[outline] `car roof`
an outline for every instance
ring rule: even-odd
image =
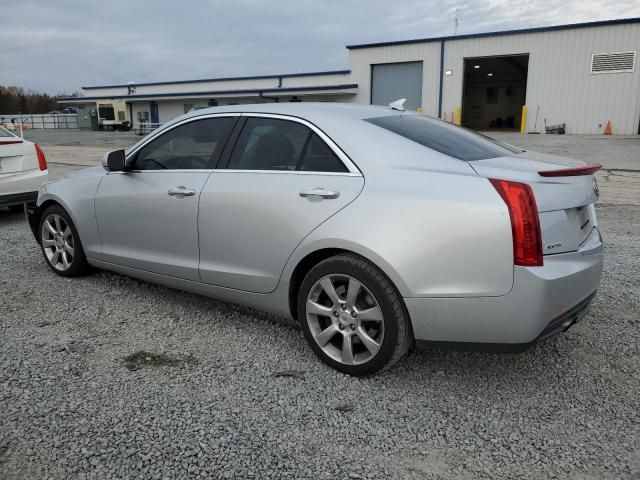
[[[332,115],[339,115],[344,118],[349,117],[355,120],[359,120],[383,115],[406,114],[414,113],[409,111],[398,111],[386,106],[380,106],[344,103],[322,102],[298,102],[248,104],[221,106],[205,108],[191,111],[180,119],[214,113],[266,113],[295,116],[312,121]]]
[[[425,158],[445,158],[445,164],[432,163],[433,167],[441,170],[449,168],[450,157],[429,149],[402,136],[363,120],[387,116],[406,116],[423,115],[411,110],[402,111],[386,106],[377,106],[348,103],[314,102],[298,102],[276,103],[268,103],[219,106],[193,110],[164,124],[156,132],[160,134],[174,124],[212,114],[239,113],[250,115],[250,113],[283,115],[301,118],[313,124],[331,139],[358,167],[362,173],[381,167],[397,168],[400,159],[405,166],[410,165],[414,168],[422,168]],[[127,154],[136,148],[137,144],[128,150]]]

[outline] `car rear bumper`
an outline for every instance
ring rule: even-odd
[[[0,200],[14,195],[29,194],[35,193],[37,198],[37,193],[41,185],[47,180],[48,170],[31,169],[27,171],[7,173],[0,175]]]
[[[411,318],[415,337],[419,347],[435,343],[466,350],[521,350],[532,344],[546,339],[567,329],[586,315],[599,284],[603,265],[603,255],[601,249],[588,249],[589,254],[576,252],[546,256],[543,267],[515,267],[513,289],[507,295],[494,297],[446,298],[404,298]]]
[[[8,194],[4,195],[0,195],[0,207],[6,207],[24,204],[25,203],[32,203],[36,201],[38,195],[38,191],[34,191],[32,192],[27,192]]]

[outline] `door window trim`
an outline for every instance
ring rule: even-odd
[[[181,126],[191,122],[214,118],[242,117],[242,113],[238,112],[228,112],[226,113],[216,113],[200,115],[186,118],[181,121],[172,124],[166,128],[156,130],[140,143],[136,145],[126,154],[125,158],[127,162],[135,157],[139,152],[144,147],[161,136]],[[225,140],[225,144],[222,149],[218,158],[218,164],[215,168],[205,169],[154,169],[136,170],[138,169],[127,170],[126,173],[155,172],[213,172],[219,165],[219,161],[226,149],[228,141],[233,135],[238,121],[237,118],[231,131]],[[122,173],[120,172],[112,172],[115,173]]]
[[[263,170],[231,169],[227,168],[233,151],[237,145],[233,145],[230,153],[222,164],[219,164],[215,171],[219,172],[238,173],[242,172],[247,173],[256,173],[306,175],[359,176],[363,176],[358,168],[351,160],[338,146],[333,140],[314,124],[302,118],[283,114],[257,113],[244,113],[241,115],[247,119],[252,118],[270,118],[287,121],[300,124],[308,128],[322,140],[347,168],[348,172],[305,171],[291,170]]]

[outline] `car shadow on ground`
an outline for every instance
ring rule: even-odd
[[[16,219],[20,218],[24,219],[26,223],[25,215],[23,211],[13,211],[6,207],[0,207],[0,226],[7,223],[11,222],[15,222]]]

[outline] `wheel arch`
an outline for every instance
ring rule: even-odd
[[[40,241],[40,232],[39,228],[42,215],[46,209],[53,205],[57,205],[63,208],[67,211],[64,205],[56,199],[52,198],[48,198],[39,205],[37,206],[33,205],[27,205],[27,220],[31,230],[34,236],[39,243]]]
[[[396,289],[401,299],[403,296],[403,288],[407,288],[399,278],[396,272],[383,262],[371,260],[372,257],[355,249],[344,246],[345,247],[322,247],[308,252],[297,261],[287,277],[289,282],[289,289],[288,300],[290,313],[292,318],[297,321],[297,299],[300,287],[305,276],[314,266],[326,259],[341,254],[348,254],[360,257],[382,272]],[[393,275],[388,274],[390,269]]]

